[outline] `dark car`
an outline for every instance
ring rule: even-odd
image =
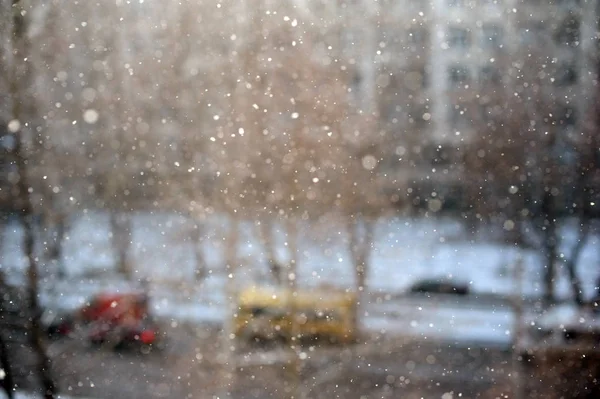
[[[69,335],[72,331],[74,326],[74,318],[72,314],[58,312],[51,310],[47,310],[42,313],[40,321],[42,325],[45,329],[47,333],[50,338],[56,338]]]
[[[415,293],[449,294],[460,295],[469,295],[469,288],[468,284],[457,281],[445,279],[424,279],[416,282],[410,287],[410,292]]]

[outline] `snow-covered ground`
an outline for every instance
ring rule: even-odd
[[[451,219],[431,219],[390,218],[377,222],[368,275],[368,290],[372,293],[382,292],[394,295],[403,293],[418,279],[433,277],[449,277],[467,282],[474,294],[511,295],[518,286],[515,282],[514,269],[517,253],[515,248],[467,236],[461,223]],[[221,216],[210,218],[202,226],[202,252],[209,270],[207,278],[198,284],[194,279],[195,259],[190,233],[193,226],[189,220],[178,215],[144,213],[133,216],[132,248],[129,259],[139,279],[149,278],[154,310],[157,314],[178,320],[201,322],[221,322],[225,307],[223,270],[227,219]],[[74,308],[81,305],[94,291],[124,288],[129,284],[115,278],[108,215],[104,213],[86,213],[72,219],[71,228],[64,243],[64,264],[68,277],[64,282],[52,279],[52,265],[47,266],[48,278],[43,300],[53,307]],[[354,276],[348,251],[347,238],[342,224],[329,221],[302,225],[299,234],[298,284],[307,287],[325,284],[346,288],[352,287]],[[487,311],[480,313],[463,307],[460,311],[443,309],[438,313],[432,312],[426,322],[409,319],[408,324],[398,325],[398,321],[387,317],[365,319],[364,323],[374,329],[402,328],[415,334],[444,335],[474,339],[486,334],[505,341],[510,334],[510,315]],[[239,268],[234,277],[239,285],[265,281],[268,274],[265,259],[265,249],[252,222],[242,223],[238,250]],[[23,231],[17,222],[6,227],[0,253],[0,267],[13,281],[23,275],[25,261],[20,246]],[[588,241],[580,258],[579,270],[586,295],[591,296],[600,271],[600,238],[595,234]],[[531,297],[541,295],[542,260],[537,252],[523,251],[524,266],[523,292]],[[285,231],[276,227],[273,236],[276,254],[283,263],[288,256]],[[561,271],[557,282],[558,294],[563,297],[570,296],[565,272]],[[563,242],[570,244],[577,237],[574,229],[565,228]]]
[[[515,248],[482,240],[472,241],[458,222],[451,219],[425,219],[389,218],[377,224],[371,257],[368,284],[370,290],[392,293],[402,293],[417,279],[435,276],[448,276],[469,282],[472,291],[478,293],[511,294],[515,288],[512,270],[517,254]],[[192,225],[187,218],[169,214],[136,214],[133,219],[132,249],[130,256],[137,277],[149,277],[154,281],[189,282],[194,278],[195,262],[192,243],[189,237]],[[347,239],[343,226],[328,222],[303,225],[300,231],[299,284],[306,286],[327,284],[351,288],[353,281],[351,261],[347,248]],[[86,213],[74,219],[64,244],[64,262],[68,275],[77,280],[91,274],[105,274],[113,269],[113,256],[110,244],[110,229],[107,213]],[[240,281],[258,280],[266,276],[265,250],[252,223],[244,223],[238,250],[240,261],[238,276]],[[215,217],[206,221],[203,230],[202,251],[212,275],[206,284],[219,283],[223,264],[227,221],[222,217]],[[16,222],[6,227],[0,253],[0,268],[9,271],[22,272],[25,261],[19,247],[22,233],[21,228]],[[590,238],[581,256],[579,269],[586,291],[589,295],[600,272],[596,267],[600,263],[600,238],[595,235]],[[536,251],[522,251],[525,261],[524,292],[529,295],[539,294],[541,289],[541,259]],[[274,238],[276,253],[283,262],[287,256],[285,231],[275,229]],[[565,272],[561,274],[557,283],[559,293],[564,296],[569,295]],[[570,244],[576,237],[574,229],[564,229],[563,241]]]
[[[512,344],[513,338],[512,333],[515,321],[514,313],[510,307],[499,307],[491,305],[471,307],[449,301],[437,302],[420,298],[420,304],[415,304],[415,299],[406,301],[395,301],[384,306],[378,305],[373,305],[369,314],[362,319],[363,327],[366,331],[371,331],[413,337],[417,339],[440,340],[451,342],[467,342],[472,345],[508,347]],[[391,309],[387,312],[380,312],[386,307]]]

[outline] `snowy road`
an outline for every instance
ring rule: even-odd
[[[476,346],[510,347],[511,343],[514,321],[514,312],[508,305],[497,302],[486,302],[475,299],[439,296],[431,298],[420,296],[409,296],[381,303],[373,303],[365,306],[365,315],[362,320],[363,328],[367,331],[425,339],[448,341],[455,343],[463,343]]]
[[[455,392],[458,397],[496,397],[483,395],[495,386],[506,387],[510,353],[496,348],[471,348],[429,340],[417,340],[378,336],[353,348],[332,346],[302,347],[300,355],[302,369],[300,381],[301,390],[315,398],[338,397],[348,398],[377,397],[440,398],[447,392]],[[76,396],[118,399],[212,397],[219,381],[216,372],[227,358],[221,357],[217,344],[219,331],[214,325],[195,328],[180,325],[168,327],[169,344],[166,350],[143,356],[130,352],[118,352],[89,347],[81,342],[65,340],[57,341],[52,352],[58,377],[64,390]],[[283,365],[290,363],[292,352],[281,347],[247,347],[241,343],[236,349],[233,397],[238,399],[253,398],[282,398],[281,388],[290,376]]]
[[[371,333],[443,341],[459,344],[466,344],[476,346],[493,346],[497,348],[508,348],[511,344],[514,316],[514,312],[506,302],[481,300],[475,297],[433,296],[416,295],[401,297],[379,302],[375,301],[363,306],[362,329],[367,333]],[[225,314],[223,307],[209,304],[176,303],[159,300],[155,304],[155,310],[159,316],[179,322],[220,324]]]
[[[513,311],[508,301],[489,296],[424,295],[416,294],[394,296],[377,293],[368,296],[361,310],[362,330],[367,333],[391,335],[483,346],[506,347],[510,345],[514,320]],[[183,323],[195,325],[221,325],[227,312],[223,298],[218,291],[190,292],[175,287],[155,286],[150,293],[152,312],[158,317],[172,323]],[[50,308],[76,309],[93,293],[109,287],[113,289],[117,287],[116,283],[103,286],[87,285],[80,282],[77,290],[59,288],[60,295],[48,299],[47,303]]]

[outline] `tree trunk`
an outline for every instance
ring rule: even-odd
[[[589,235],[590,228],[589,221],[583,221],[583,225],[581,226],[577,240],[572,250],[571,250],[569,258],[565,262],[565,267],[569,276],[569,280],[573,294],[574,301],[578,306],[582,306],[584,303],[582,292],[581,282],[577,274],[577,266],[580,255]]]
[[[3,254],[5,250],[6,236],[7,238],[6,226],[7,222],[6,217],[4,214],[0,213],[0,254]]]
[[[543,279],[544,291],[543,298],[546,305],[552,304],[555,298],[554,286],[555,274],[556,263],[557,257],[556,244],[546,244],[546,247],[544,251],[545,258],[543,275]]]
[[[22,207],[21,211],[23,215],[22,221],[24,230],[23,245],[23,251],[26,257],[28,265],[27,270],[27,280],[28,308],[31,313],[31,318],[29,340],[30,344],[37,356],[36,370],[42,386],[44,398],[49,399],[55,398],[56,388],[51,372],[51,361],[47,353],[43,330],[40,319],[42,312],[38,301],[39,295],[39,275],[37,262],[34,250],[34,223],[33,210],[27,190],[29,186],[28,179],[26,172],[26,156],[23,148],[23,144],[19,141],[17,145],[17,164],[19,172],[18,191],[21,198]]]
[[[577,174],[578,176],[576,188],[576,193],[580,200],[578,210],[579,224],[579,233],[576,241],[569,254],[569,257],[564,260],[564,264],[569,277],[569,280],[573,294],[574,302],[579,306],[585,305],[581,286],[581,282],[577,273],[577,266],[580,255],[588,239],[591,227],[591,209],[593,201],[591,197],[593,191],[593,173],[597,168],[595,167],[596,161],[593,153],[581,155],[582,159],[581,163],[582,165],[579,169]]]
[[[290,399],[295,399],[299,397],[300,381],[301,377],[302,365],[300,359],[300,349],[301,339],[298,322],[298,310],[296,306],[295,296],[297,291],[298,269],[298,230],[297,221],[294,217],[290,217],[287,221],[287,238],[290,255],[287,278],[290,319],[291,324],[290,328],[291,332],[290,343],[291,360],[288,365],[289,379],[290,384],[288,388]]]
[[[465,220],[466,231],[469,238],[472,238],[477,237],[476,236],[481,224],[479,220],[476,216],[476,212],[474,210],[470,210],[466,212],[465,212],[464,216]]]
[[[543,298],[546,305],[550,305],[555,300],[554,283],[556,272],[557,256],[558,238],[555,215],[555,201],[554,196],[549,192],[545,192],[542,204],[542,212],[544,219],[544,241],[543,243],[545,259],[545,265],[543,273],[544,293]]]
[[[221,372],[219,383],[220,399],[230,398],[235,382],[235,375],[237,368],[235,357],[234,324],[234,315],[237,311],[237,298],[236,275],[238,262],[237,253],[239,237],[239,221],[236,216],[231,216],[228,234],[226,241],[225,259],[226,263],[224,273],[225,284],[224,288],[226,305],[225,319],[221,333],[220,355]]]
[[[39,305],[38,271],[35,254],[33,253],[34,247],[34,237],[31,213],[23,218],[24,222],[24,241],[23,246],[29,265],[27,269],[28,291],[28,306],[31,312],[30,343],[38,356],[37,369],[41,384],[44,390],[44,398],[49,399],[53,399],[56,392],[56,388],[51,373],[51,361],[47,354],[46,345],[44,339],[43,329],[40,319],[42,311]]]
[[[27,260],[27,279],[28,307],[31,314],[29,341],[32,348],[37,356],[35,369],[41,383],[44,399],[54,399],[56,388],[51,372],[51,361],[47,354],[40,320],[41,310],[39,305],[38,270],[37,260],[34,251],[34,211],[29,192],[31,186],[29,181],[28,170],[29,161],[24,136],[23,127],[34,116],[33,109],[31,113],[24,112],[26,106],[33,107],[31,100],[26,97],[27,85],[30,81],[28,60],[27,53],[30,47],[27,36],[28,27],[26,18],[27,14],[18,0],[12,0],[12,34],[13,66],[9,89],[12,102],[11,117],[13,118],[11,131],[15,133],[16,145],[14,150],[18,175],[15,198],[21,207],[20,212],[23,217],[24,230],[23,251]],[[37,137],[33,136],[32,143],[37,144]]]
[[[201,245],[202,239],[202,231],[199,223],[196,223],[192,229],[191,236],[192,244],[194,252],[195,268],[195,278],[196,282],[200,282],[204,280],[206,276],[207,272],[207,268],[206,263],[202,249]]]
[[[347,228],[349,239],[349,250],[353,264],[353,270],[355,277],[355,287],[357,294],[364,289],[364,284],[365,280],[364,275],[364,265],[362,265],[358,255],[360,244],[359,222],[353,217],[348,220]]]
[[[513,397],[516,399],[521,399],[525,398],[524,389],[525,377],[524,373],[523,360],[520,353],[515,349],[520,346],[524,333],[525,326],[523,318],[524,311],[523,300],[523,282],[524,264],[522,254],[520,248],[517,257],[514,267],[514,272],[515,284],[514,291],[512,295],[512,302],[514,314],[513,339],[512,368],[512,379]]]
[[[7,347],[4,341],[4,339],[0,334],[0,366],[4,372],[4,376],[1,382],[2,387],[5,391],[7,395],[8,399],[14,399],[14,381],[13,377],[11,364],[8,356]]]
[[[272,221],[265,219],[261,220],[258,229],[265,253],[270,273],[273,280],[277,285],[282,286],[284,285],[283,271],[281,265],[277,260],[275,252],[275,247],[273,237],[273,230]]]
[[[364,219],[362,216],[356,215],[349,219],[347,227],[348,231],[350,252],[354,266],[355,282],[355,288],[358,298],[357,311],[358,313],[362,300],[362,293],[365,291],[368,277],[370,250],[372,245],[375,223],[372,221]]]
[[[513,229],[506,232],[506,243],[509,245],[513,245],[517,247],[522,248],[526,246],[526,240],[523,231],[522,224],[519,219],[518,216],[514,216],[513,220],[515,221],[515,225],[514,225]]]
[[[131,220],[128,214],[112,211],[110,214],[110,219],[112,234],[112,243],[115,260],[115,269],[129,280],[133,279],[132,272],[129,262],[128,255],[131,244]]]
[[[6,392],[9,399],[14,399],[14,393],[13,391],[15,387],[11,364],[6,343],[2,335],[2,331],[0,331],[0,367],[4,372],[4,378],[1,379],[0,383],[2,387]],[[6,293],[6,285],[3,274],[0,274],[0,289]],[[2,299],[0,299],[0,312],[6,311]],[[0,223],[0,228],[4,225]]]
[[[62,259],[63,251],[63,243],[67,228],[66,223],[66,217],[61,215],[57,217],[53,222],[47,224],[46,228],[48,231],[47,238],[48,236],[47,245],[47,260],[55,264],[58,277],[62,279],[65,277],[66,273]]]

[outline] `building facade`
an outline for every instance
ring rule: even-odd
[[[591,0],[437,0],[425,1],[405,0],[347,1],[340,7],[344,10],[346,31],[360,40],[349,41],[347,51],[359,60],[356,81],[365,110],[376,112],[380,122],[380,128],[388,138],[387,153],[382,154],[382,172],[389,175],[390,187],[410,187],[417,183],[425,183],[431,186],[449,184],[461,180],[460,160],[466,147],[479,135],[491,134],[486,127],[486,122],[493,112],[503,112],[498,107],[494,110],[488,105],[519,93],[526,98],[533,91],[545,102],[532,114],[545,112],[552,116],[540,115],[541,122],[564,137],[575,137],[594,117],[594,107],[597,82],[597,48],[598,15],[596,2]],[[361,35],[354,33],[359,27]]]

